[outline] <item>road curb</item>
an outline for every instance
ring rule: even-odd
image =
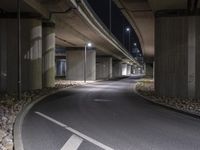
[[[143,98],[147,101],[155,105],[160,106],[173,111],[184,114],[188,116],[192,117],[196,119],[200,119],[200,116],[194,113],[193,113],[186,111],[178,109],[175,108],[170,106],[158,103],[154,101],[150,98],[139,93],[136,89],[136,84],[137,84],[136,82],[133,86],[133,89],[134,93]]]

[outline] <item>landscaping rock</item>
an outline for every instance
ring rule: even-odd
[[[146,99],[149,100],[155,103],[156,103],[173,108],[179,110],[180,110],[193,114],[200,116],[200,99],[198,100],[197,98],[196,100],[180,98],[176,97],[168,97],[162,96],[162,97],[155,94],[154,87],[154,82],[152,81],[140,80],[136,85],[136,88],[135,88],[138,93],[148,98]]]
[[[6,133],[4,131],[0,130],[0,141],[2,141],[2,140],[6,135]]]

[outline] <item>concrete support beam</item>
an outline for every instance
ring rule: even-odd
[[[30,27],[31,25],[30,47],[30,69],[29,67],[30,75],[29,81],[30,83],[29,88],[33,90],[36,89],[41,89],[42,87],[42,27],[41,20],[32,19],[30,22],[31,23]]]
[[[200,46],[200,31],[199,27],[200,23],[200,16],[175,16],[173,17],[156,17],[156,31],[155,64],[155,89],[157,94],[167,96],[183,97],[192,98],[199,98],[200,96],[199,92],[200,88],[200,80],[199,82],[200,74],[199,68],[200,66],[200,62],[199,60],[200,54],[199,50]]]
[[[113,61],[113,68],[112,66],[113,70],[112,72],[113,74],[113,78],[121,77],[122,75],[122,66],[121,61],[117,60],[115,61]]]
[[[108,79],[112,78],[112,57],[106,56],[99,56],[101,57],[97,57],[96,66],[96,78],[99,79]]]
[[[66,56],[67,64],[67,79],[70,80],[79,81],[83,81],[84,79],[84,48],[80,50],[69,50],[66,52],[67,58]],[[88,81],[92,81],[96,80],[96,51],[94,50],[87,50],[87,55],[86,68],[86,80]]]
[[[43,81],[43,87],[54,87],[55,85],[55,27],[54,23],[49,22],[45,22],[44,24],[43,22],[43,33],[42,31],[43,37],[43,50],[42,54],[43,62]]]

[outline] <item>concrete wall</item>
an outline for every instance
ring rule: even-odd
[[[102,57],[97,57],[96,66],[96,78],[99,79],[108,79],[112,78],[112,57],[100,56]]]
[[[66,52],[67,68],[67,79],[70,80],[83,81],[84,79],[84,48],[81,50],[69,50]],[[91,81],[96,80],[96,51],[94,50],[87,50],[87,64],[86,79],[87,81]]]
[[[185,97],[194,98],[200,96],[199,92],[200,90],[200,72],[198,68],[200,67],[200,62],[199,60],[200,54],[199,50],[200,46],[200,31],[199,27],[200,23],[200,17],[191,17],[184,16],[180,17],[156,17],[156,25],[155,30],[156,28],[155,55],[155,87],[157,94],[162,95],[168,96]]]
[[[113,62],[113,68],[112,66],[113,72],[112,70],[113,76],[112,74],[113,78],[114,78],[123,76],[122,75],[122,66],[121,61],[117,60],[116,60],[114,61]]]

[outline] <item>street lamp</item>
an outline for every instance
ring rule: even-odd
[[[129,32],[130,30],[129,26],[128,28],[127,26],[126,31]]]
[[[21,1],[19,0],[17,0],[17,12],[18,26],[17,24],[18,28],[18,42],[17,40],[18,48],[18,80],[17,84],[18,96],[18,100],[21,100]]]
[[[85,44],[85,48],[84,59],[84,81],[86,84],[86,79],[87,65],[87,47],[92,47],[92,43],[89,42]]]
[[[130,34],[131,30],[128,26],[126,29],[126,33],[127,31],[129,35],[129,45],[128,43],[129,52],[131,52],[130,43]]]

